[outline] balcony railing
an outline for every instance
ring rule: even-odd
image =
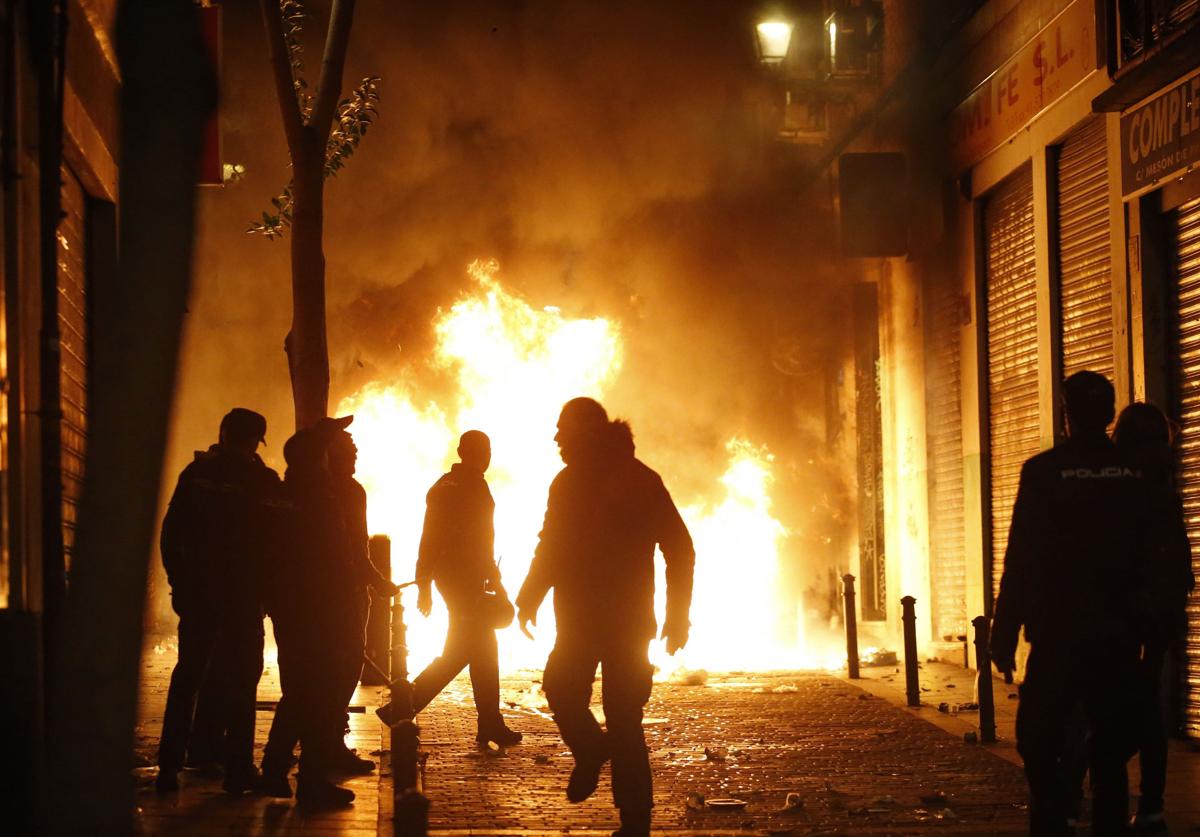
[[[1177,34],[1194,26],[1200,19],[1200,0],[1117,0],[1117,30],[1119,34],[1118,57],[1120,67],[1135,62],[1173,40]]]

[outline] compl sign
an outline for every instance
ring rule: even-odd
[[[1095,34],[1094,3],[1089,0],[1076,0],[1045,27],[956,107],[951,115],[952,158],[956,167],[964,167],[976,161],[1020,130],[1036,116],[1085,78],[1097,65]]]

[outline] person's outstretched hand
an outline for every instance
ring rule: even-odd
[[[432,609],[432,601],[431,588],[427,585],[422,585],[419,589],[417,603],[417,608],[423,617],[428,617]]]
[[[685,647],[689,638],[690,624],[686,622],[678,624],[673,624],[669,623],[665,624],[662,631],[661,638],[665,640],[665,644],[667,653],[672,656],[679,650]]]
[[[528,638],[532,640],[534,637],[527,626],[532,625],[536,628],[536,612],[523,608],[518,611],[518,622],[521,632]]]

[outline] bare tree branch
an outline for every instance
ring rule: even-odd
[[[285,42],[279,0],[260,0],[268,43],[269,59],[272,67],[282,119],[291,157],[295,159],[305,145],[305,128],[297,96],[290,58]]]
[[[323,139],[328,136],[340,94],[351,26],[355,4],[355,0],[333,0],[330,22],[323,56],[317,94],[313,107],[310,122],[317,136]]]

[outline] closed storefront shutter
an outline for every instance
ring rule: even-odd
[[[1003,183],[984,202],[984,222],[989,420],[988,425],[993,596],[998,592],[1007,537],[1023,461],[1039,451],[1038,363],[1035,248],[1031,169],[1027,165]]]
[[[949,281],[929,289],[926,314],[926,386],[929,490],[932,591],[932,615],[935,638],[942,640],[953,640],[966,633],[965,556],[963,476],[958,293]]]
[[[86,233],[86,196],[81,184],[71,171],[64,167],[62,174],[62,218],[58,235],[58,311],[61,359],[60,373],[62,498],[64,554],[68,569],[73,555],[78,505],[81,494],[86,443],[88,331]]]
[[[1110,270],[1108,197],[1105,134],[1105,124],[1103,118],[1094,118],[1067,138],[1060,150],[1057,167],[1059,276],[1060,282],[1062,370],[1064,378],[1085,369],[1097,372],[1112,380],[1114,371],[1112,306]]]
[[[1200,198],[1182,205],[1177,212],[1173,227],[1176,288],[1176,315],[1174,336],[1177,377],[1178,416],[1180,425],[1179,456],[1179,485],[1183,500],[1189,537],[1191,541],[1193,569],[1200,572],[1200,563],[1197,559],[1200,552]],[[1200,609],[1194,596],[1188,607],[1187,667],[1188,688],[1186,722],[1189,736],[1200,737]]]

